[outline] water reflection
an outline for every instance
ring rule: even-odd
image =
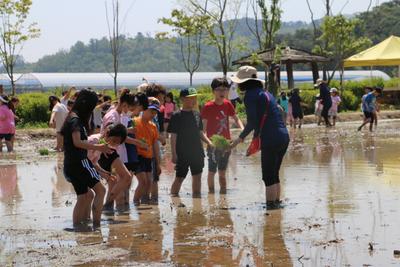
[[[400,138],[397,131],[361,135],[352,129],[305,129],[291,133],[291,145],[283,164],[281,173],[283,193],[288,206],[282,211],[266,211],[264,207],[264,186],[260,178],[260,160],[258,156],[249,158],[244,156],[245,145],[232,154],[228,178],[228,195],[207,195],[204,172],[203,199],[193,199],[185,193],[190,191],[190,178],[184,185],[181,198],[172,198],[167,194],[174,174],[174,167],[170,162],[168,152],[163,164],[164,172],[160,181],[160,204],[156,206],[143,206],[138,209],[132,206],[129,212],[104,216],[101,231],[89,233],[70,233],[62,230],[71,226],[72,205],[66,205],[66,200],[75,202],[76,197],[72,187],[62,176],[62,153],[41,161],[26,161],[15,158],[0,159],[0,240],[7,245],[8,253],[26,253],[33,247],[40,252],[31,257],[38,260],[51,250],[51,245],[66,244],[78,253],[69,264],[104,265],[129,265],[226,266],[301,266],[301,262],[306,266],[338,266],[372,264],[378,266],[397,265],[392,253],[400,241],[399,224],[400,172],[398,168]],[[103,259],[113,251],[118,251],[118,257],[101,261],[92,257],[91,253],[103,255]],[[16,261],[16,265],[30,265],[22,256]],[[52,261],[50,256],[46,259],[49,266],[57,264],[56,259]],[[373,243],[374,251],[368,252],[368,243]]]

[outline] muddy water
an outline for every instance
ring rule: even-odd
[[[207,195],[205,173],[203,177],[203,193],[201,199],[192,199],[190,195],[191,187],[190,178],[185,181],[179,198],[171,198],[167,192],[173,178],[173,168],[167,152],[160,184],[160,202],[158,206],[131,207],[129,212],[103,215],[101,231],[77,233],[64,230],[72,226],[71,217],[75,196],[71,185],[66,182],[62,174],[62,155],[53,155],[43,158],[39,157],[24,144],[19,144],[17,155],[2,155],[0,161],[0,265],[60,266],[71,265],[107,266],[116,265],[169,266],[173,265],[204,266],[400,266],[400,259],[394,256],[393,251],[400,249],[400,170],[398,166],[400,158],[400,122],[381,122],[379,130],[373,134],[356,132],[354,124],[343,124],[331,131],[320,128],[307,128],[291,132],[292,141],[281,171],[283,197],[287,205],[283,210],[267,211],[263,205],[264,189],[260,176],[259,156],[248,158],[244,156],[245,145],[233,153],[228,172],[228,193],[224,195]]]

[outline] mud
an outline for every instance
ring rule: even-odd
[[[281,170],[282,196],[287,206],[281,210],[267,211],[264,204],[264,187],[260,177],[260,156],[245,158],[245,144],[233,152],[228,171],[228,191],[226,195],[208,194],[206,186],[206,172],[203,173],[202,199],[192,199],[190,177],[184,182],[180,198],[170,198],[168,191],[173,179],[174,169],[166,152],[160,184],[160,200],[158,206],[131,207],[129,212],[103,215],[102,228],[96,231],[88,232],[72,232],[67,230],[72,227],[72,211],[76,198],[72,187],[64,178],[62,172],[62,155],[54,153],[44,157],[38,155],[37,149],[54,146],[54,141],[42,136],[21,138],[17,146],[16,153],[0,155],[0,266],[116,266],[320,266],[400,266],[400,258],[394,254],[400,249],[400,216],[399,212],[400,196],[400,170],[398,166],[400,155],[400,121],[380,121],[379,129],[375,133],[357,132],[355,123],[340,123],[334,130],[306,126],[302,129],[290,132],[292,141]]]

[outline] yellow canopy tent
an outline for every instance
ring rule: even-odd
[[[369,66],[400,66],[400,38],[396,36],[390,36],[390,37],[378,44],[368,49],[350,57],[344,60],[344,67]]]

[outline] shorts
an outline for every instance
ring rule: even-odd
[[[178,160],[176,165],[175,167],[176,173],[176,177],[183,179],[187,176],[189,169],[189,167],[192,175],[192,176],[197,175],[202,173],[204,166],[204,159],[203,157],[195,159],[196,158],[191,159],[182,157],[182,160],[178,155]]]
[[[370,119],[371,124],[372,123],[374,122],[374,118],[375,118],[373,113],[371,112],[367,112],[365,111],[363,112],[366,119]]]
[[[0,134],[0,140],[5,139],[7,141],[11,141],[14,135],[15,134]]]
[[[286,153],[289,142],[284,144],[272,147],[262,147],[261,152],[262,175],[262,178],[265,184],[265,186],[269,186],[280,183],[279,175],[280,167],[282,163],[283,158]]]
[[[164,123],[169,123],[170,122],[170,118],[164,118]]]
[[[111,172],[112,163],[120,156],[118,154],[115,150],[112,154],[108,154],[107,156],[102,153],[99,160],[98,161],[98,165],[99,163],[100,167],[106,171]]]
[[[208,166],[209,172],[216,173],[217,169],[220,171],[225,171],[227,168],[229,161],[230,153],[231,155],[230,151],[223,151],[216,149],[212,149],[208,148],[207,150],[208,162]]]
[[[292,111],[292,117],[295,119],[303,119],[303,113],[300,109],[300,111]]]
[[[138,173],[139,169],[140,169],[139,162],[127,162],[129,163],[124,163],[125,167],[131,172],[136,173],[134,174]]]
[[[141,156],[138,157],[139,161],[139,165],[137,173],[139,173],[143,172],[150,173],[152,172],[152,159],[150,158],[145,158]]]
[[[72,184],[77,195],[87,194],[89,188],[93,188],[100,180],[100,176],[95,169],[91,161],[86,158],[75,164],[64,164],[64,175],[67,181]]]

